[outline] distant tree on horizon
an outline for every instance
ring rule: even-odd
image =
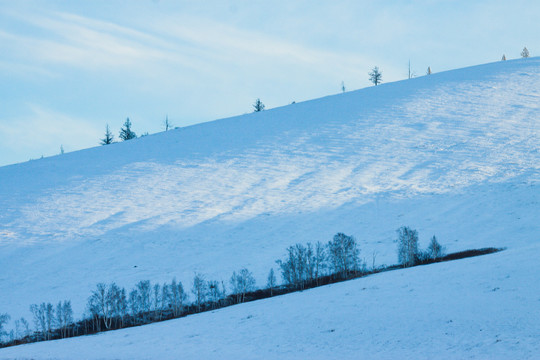
[[[506,61],[506,57],[504,53],[501,60],[502,61]]]
[[[254,112],[259,112],[264,110],[265,108],[265,106],[260,99],[261,98],[257,98],[254,104],[253,103]]]
[[[119,137],[124,141],[132,139],[137,137],[136,133],[131,130],[132,123],[128,117],[120,131]]]
[[[167,131],[173,127],[171,123],[168,118],[168,114],[165,119],[163,124],[164,126],[164,130]]]
[[[106,128],[105,136],[102,140],[101,138],[100,144],[102,145],[106,145],[111,144],[114,142],[114,136],[110,130],[110,129],[107,123]]]
[[[369,80],[376,86],[380,83],[382,82],[382,73],[379,69],[378,66],[375,66],[372,70],[372,71],[368,73],[369,77]]]
[[[408,66],[408,79],[410,79],[414,77],[416,77],[416,73],[411,69],[411,64],[409,59]]]
[[[529,52],[527,48],[525,47],[524,47],[521,53],[521,57],[524,58],[528,58],[529,56]]]

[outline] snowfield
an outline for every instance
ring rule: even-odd
[[[95,359],[147,359],[156,358],[221,359],[370,358],[535,359],[540,350],[540,58],[532,58],[471,67],[368,88],[256,113],[183,128],[138,139],[0,168],[0,313],[9,312],[13,320],[23,316],[30,320],[29,304],[71,299],[77,319],[83,314],[88,296],[98,282],[113,282],[130,289],[139,279],[162,283],[176,277],[189,289],[196,270],[210,279],[227,281],[234,270],[246,267],[254,273],[259,286],[264,286],[267,273],[284,254],[286,247],[298,242],[328,242],[337,231],[354,235],[359,241],[362,256],[370,266],[374,252],[377,265],[396,263],[395,229],[405,224],[418,230],[422,248],[434,233],[449,252],[490,246],[508,248],[502,253],[392,272],[152,325],[65,340],[0,349],[0,358]]]

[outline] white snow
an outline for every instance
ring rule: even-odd
[[[423,247],[434,233],[449,252],[489,246],[508,247],[504,253],[390,273],[159,324],[100,335],[0,350],[0,358],[156,358],[149,350],[159,348],[161,358],[221,358],[325,358],[338,357],[408,358],[533,358],[540,346],[538,260],[540,241],[540,58],[482,65],[364,89],[266,111],[184,128],[126,142],[0,168],[0,312],[29,319],[29,304],[71,299],[77,316],[83,313],[87,298],[96,283],[114,281],[129,288],[139,280],[170,281],[174,275],[189,289],[194,271],[205,273],[209,279],[227,280],[233,271],[245,266],[253,271],[261,287],[268,271],[283,254],[286,247],[297,242],[329,241],[337,231],[355,235],[368,262],[376,251],[378,264],[396,263],[395,229],[404,224],[418,229]]]
[[[537,284],[538,263],[530,260],[540,258],[540,246],[536,245],[491,255],[379,274],[365,278],[241,305],[170,321],[95,335],[7,348],[0,351],[1,358],[66,359],[334,359],[466,359],[536,359],[539,352],[539,319],[538,304],[540,300]]]

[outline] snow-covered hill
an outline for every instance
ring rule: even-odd
[[[171,321],[76,338],[31,344],[0,350],[0,358],[43,359],[246,359],[441,359],[538,359],[540,345],[538,303],[540,299],[537,283],[540,248],[539,244],[525,249],[514,249],[491,255],[379,274],[374,276],[222,309]]]
[[[376,252],[376,263],[396,263],[395,229],[404,224],[417,229],[423,246],[434,233],[449,251],[500,245],[510,249],[496,257],[515,267],[525,264],[539,272],[538,251],[540,240],[540,59],[533,58],[482,65],[383,85],[255,113],[179,129],[126,142],[0,168],[0,312],[29,318],[28,306],[33,303],[71,299],[77,316],[82,315],[89,294],[97,282],[112,282],[131,288],[138,280],[170,281],[174,275],[189,288],[195,271],[205,273],[209,279],[227,280],[235,269],[249,267],[262,287],[267,273],[288,246],[298,242],[328,241],[337,231],[355,235],[367,260]],[[459,278],[479,277],[473,281],[453,281],[450,288],[438,283],[436,291],[424,286],[413,287],[434,302],[445,294],[472,295],[484,275],[501,266],[488,255],[480,260],[469,260],[465,272],[458,262],[410,270],[427,281],[448,268]],[[300,311],[301,304],[313,302],[314,314],[331,306],[333,290],[319,290],[242,306],[264,312],[264,304],[284,304],[289,312]],[[370,337],[368,329],[352,329],[354,322],[347,322],[342,331],[350,333],[341,344],[326,339],[316,347],[324,354],[346,346],[348,358],[366,341],[356,330]],[[360,316],[361,321],[378,322],[393,305],[390,289],[383,299],[370,290],[372,308]],[[202,334],[213,314],[206,314],[155,326]],[[388,348],[388,357],[407,346],[393,331],[377,327],[382,347]],[[363,279],[333,287],[344,293],[351,293],[350,304],[363,302]],[[539,306],[540,298],[524,296],[514,302],[517,314]],[[389,286],[405,275],[382,274],[369,280],[370,286]],[[489,308],[469,312],[479,325],[498,308],[496,299]],[[31,354],[32,346],[0,351],[0,356]],[[261,358],[278,358],[284,354],[270,350],[276,340],[270,340]],[[72,339],[57,346],[65,350],[89,339]],[[437,337],[438,347],[449,347],[456,337]],[[470,348],[491,346],[488,340],[472,338]],[[257,326],[276,332],[289,330],[260,321]],[[521,290],[527,280],[505,281],[506,286]],[[217,319],[226,325],[227,314],[245,310],[223,309]],[[459,305],[468,304],[467,299],[444,311],[445,316],[460,312]],[[453,330],[455,336],[467,337],[465,324]],[[207,337],[191,343],[194,348],[214,341]],[[289,358],[306,348],[289,346]],[[324,294],[328,301],[317,306],[316,294]],[[417,311],[410,316],[412,321],[428,316]],[[347,305],[335,317],[349,317]],[[503,323],[494,323],[501,332],[510,333]],[[420,295],[402,298],[416,302]],[[332,321],[332,316],[319,320],[324,324]],[[529,338],[529,348],[540,343]],[[528,329],[539,334],[540,325]],[[231,326],[242,326],[241,318]],[[532,285],[540,294],[540,284]],[[505,306],[508,296],[498,303]],[[233,354],[237,345],[226,350]],[[145,332],[143,328],[126,331]],[[307,334],[299,332],[299,341]],[[285,304],[286,299],[300,299]]]

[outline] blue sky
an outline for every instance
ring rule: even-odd
[[[508,59],[517,58],[525,45],[534,57],[540,50],[540,3],[533,1],[419,1],[279,1],[170,1],[166,0],[126,1],[0,1],[0,166],[59,153],[61,144],[66,152],[97,146],[107,123],[116,136],[125,118],[129,116],[137,133],[163,131],[162,123],[167,115],[174,126],[183,126],[253,111],[251,105],[258,96],[270,108],[339,92],[343,80],[348,91],[370,86],[367,73],[376,64],[382,70],[384,82],[406,79],[408,60],[417,75],[423,75],[429,65],[436,72],[499,60],[504,52]]]

